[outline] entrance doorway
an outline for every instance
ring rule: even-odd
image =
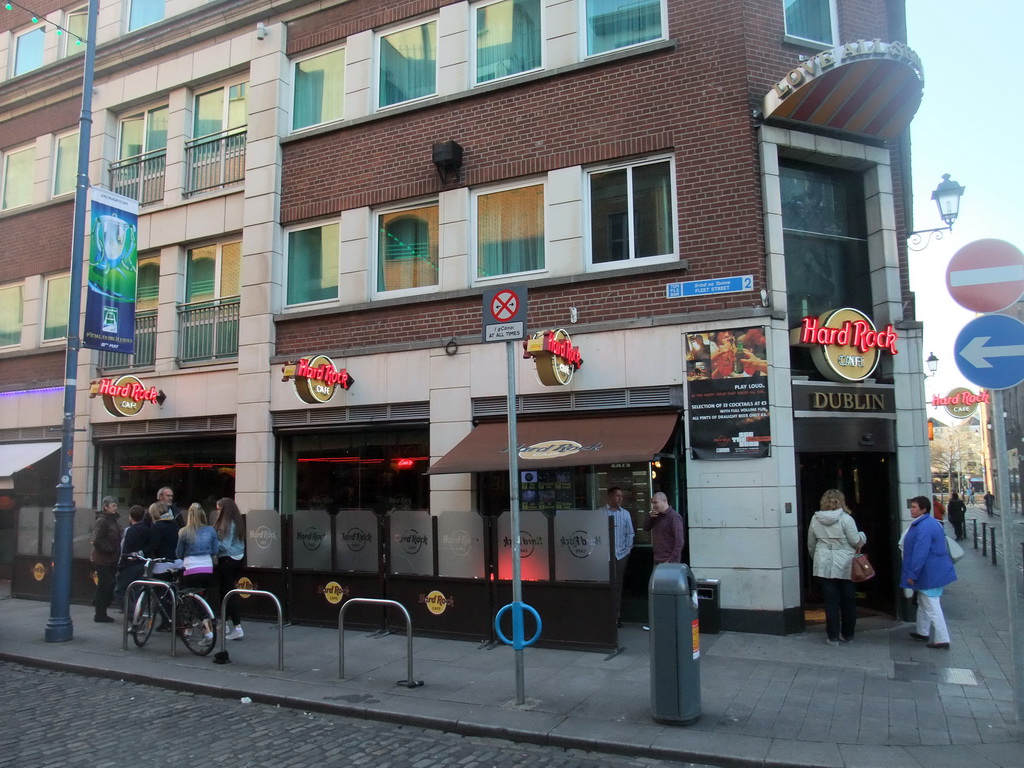
[[[877,574],[873,579],[857,585],[858,612],[895,615],[899,506],[893,492],[895,485],[895,455],[887,453],[805,453],[799,455],[799,498],[802,601],[808,623],[823,621],[823,602],[817,582],[812,573],[812,563],[806,547],[807,531],[814,513],[819,509],[821,496],[827,489],[836,488],[843,492],[858,527],[867,537],[866,551]]]

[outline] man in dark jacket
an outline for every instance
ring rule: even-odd
[[[947,512],[950,522],[954,529],[955,539],[958,541],[965,539],[965,518],[966,506],[963,501],[959,498],[958,494],[954,492],[951,496],[950,500],[947,506]]]
[[[680,514],[669,506],[666,494],[657,491],[652,497],[650,514],[643,524],[643,528],[652,532],[653,558],[655,564],[666,563],[680,563],[685,540],[684,526]]]
[[[119,555],[122,529],[118,519],[118,503],[115,497],[107,496],[102,499],[101,510],[97,513],[92,530],[92,549],[90,560],[95,570],[97,583],[93,604],[95,609],[94,621],[104,623],[116,621],[108,615],[107,611],[113,599],[116,571]]]
[[[117,568],[117,575],[114,593],[114,599],[119,605],[123,602],[128,585],[133,581],[143,578],[145,565],[142,561],[131,559],[129,555],[136,553],[142,554],[148,543],[149,529],[146,520],[147,514],[145,509],[140,505],[133,505],[129,511],[130,527],[125,531],[119,560]]]

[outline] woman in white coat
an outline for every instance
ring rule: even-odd
[[[866,543],[866,536],[858,530],[855,522],[846,507],[843,493],[835,489],[829,489],[823,495],[820,502],[820,510],[815,512],[810,525],[807,538],[808,551],[812,559],[812,574],[818,578],[825,604],[827,642],[832,645],[853,640],[856,622],[856,609],[855,586],[850,577],[852,560],[858,549]]]

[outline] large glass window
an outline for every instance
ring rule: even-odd
[[[833,45],[835,40],[833,26],[834,13],[833,0],[784,0],[786,34],[795,37],[812,42]]]
[[[584,0],[587,38],[587,55],[594,55],[658,39],[664,36],[664,8],[661,0],[637,0],[625,4],[619,0]]]
[[[173,488],[179,507],[186,508],[192,502],[199,502],[209,514],[216,509],[216,501],[224,497],[233,497],[235,489],[235,437],[204,436],[200,439],[194,438],[175,440],[162,439],[153,441],[109,446],[102,450],[100,486],[103,492],[122,499],[124,508],[134,503],[147,507],[156,500],[157,491],[165,486]]]
[[[168,124],[168,107],[162,106],[122,119],[120,127],[119,159],[131,158],[147,152],[166,149]]]
[[[136,312],[155,310],[158,305],[160,269],[159,258],[139,259],[137,278]]]
[[[64,25],[70,34],[63,34],[60,48],[62,57],[84,52],[85,48],[84,41],[87,37],[88,7],[77,8],[66,13]]]
[[[34,173],[35,155],[34,146],[9,152],[4,157],[4,161],[2,185],[2,204],[0,208],[4,210],[30,204],[32,200]]]
[[[476,39],[476,79],[478,84],[540,68],[542,47],[541,32],[541,0],[500,0],[494,3],[478,6],[475,11]]]
[[[247,99],[248,83],[242,82],[197,95],[195,101],[193,131],[193,138],[198,138],[247,125]]]
[[[69,310],[69,296],[70,278],[68,274],[46,279],[43,339],[48,341],[66,337],[67,333]]]
[[[0,347],[17,345],[21,344],[21,335],[23,323],[23,289],[20,284],[0,287]]]
[[[129,31],[153,24],[162,20],[165,14],[165,0],[131,0],[128,27]]]
[[[673,256],[676,252],[671,162],[664,161],[593,172],[589,175],[591,257],[592,265],[623,263],[634,260]]]
[[[44,62],[45,28],[38,27],[15,37],[14,76],[20,75],[41,67]]]
[[[57,196],[69,193],[75,190],[77,179],[77,168],[79,144],[79,135],[77,132],[58,138],[56,145],[56,154],[54,170],[53,196]]]
[[[292,121],[293,131],[311,126],[342,119],[344,115],[344,79],[345,53],[343,49],[329,52],[296,62],[294,70],[294,95]]]
[[[544,203],[544,186],[536,185],[479,194],[476,198],[476,233],[477,277],[484,278],[543,269],[545,264]]]
[[[831,309],[853,307],[870,315],[872,311],[869,258],[867,245],[863,180],[860,174],[821,166],[785,163],[780,170],[789,325],[796,327],[804,316],[818,316]],[[813,371],[808,349],[793,346],[791,356],[794,369]]]
[[[437,69],[436,42],[436,20],[383,35],[379,39],[379,74],[378,103],[380,108],[432,95],[436,92]]]
[[[438,219],[438,204],[433,204],[422,207],[378,214],[378,264],[377,291],[382,292],[424,288],[438,285]]]
[[[239,296],[240,290],[241,242],[235,242],[216,245],[211,245],[189,250],[186,274],[186,302],[208,301],[215,299]]]
[[[292,305],[338,298],[339,274],[340,230],[338,223],[321,226],[289,232],[288,239],[286,290],[286,304]]]

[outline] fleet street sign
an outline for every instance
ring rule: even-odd
[[[527,299],[527,291],[525,287],[518,286],[514,288],[500,288],[487,291],[483,293],[483,342],[506,342],[526,339]]]
[[[956,339],[954,347],[956,363],[961,373],[973,383],[981,387],[996,390],[1010,388],[1024,380],[1024,324],[1014,318],[1003,315],[985,315],[968,322]]]
[[[748,275],[672,283],[666,284],[666,298],[676,298],[722,294],[749,291],[753,290],[753,275]]]
[[[996,239],[981,239],[968,244],[962,248],[953,256],[947,269],[946,278],[947,287],[952,298],[964,308],[978,312],[997,312],[1017,302],[1024,293],[1024,254],[1012,244]]]

